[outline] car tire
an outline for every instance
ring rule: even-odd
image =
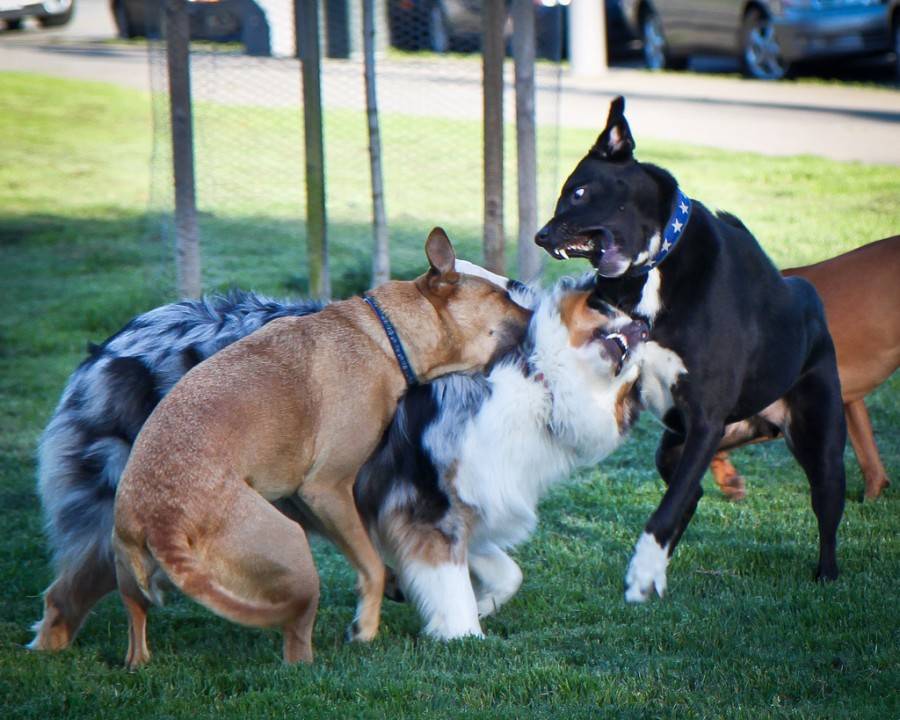
[[[744,18],[741,35],[741,60],[744,73],[749,77],[761,80],[779,80],[787,76],[789,71],[789,64],[783,59],[771,17],[759,9],[751,9]]]
[[[451,46],[451,35],[449,25],[443,8],[440,2],[432,2],[429,7],[426,19],[427,35],[427,48],[433,52],[442,54],[448,52]]]
[[[38,23],[45,28],[59,27],[68,23],[74,14],[75,4],[74,0],[49,0],[43,4],[46,13],[37,17]]]
[[[896,16],[894,21],[892,31],[894,59],[894,68],[895,78],[900,82],[900,16]]]
[[[641,13],[641,29],[642,49],[645,65],[649,70],[678,69],[684,69],[687,65],[687,57],[673,56],[670,51],[664,35],[661,22],[659,16],[653,9],[648,7]]]
[[[124,4],[121,0],[117,0],[112,7],[112,11],[114,22],[116,26],[118,38],[129,39],[139,36],[137,30],[131,22]]]

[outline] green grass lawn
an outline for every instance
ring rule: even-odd
[[[896,609],[900,572],[897,488],[875,503],[861,504],[862,478],[848,450],[848,503],[840,534],[841,579],[824,587],[811,581],[818,543],[805,480],[781,444],[758,446],[733,455],[749,482],[748,500],[727,504],[707,477],[705,498],[670,567],[668,596],[636,608],[623,602],[622,577],[634,543],[662,493],[652,460],[659,428],[646,416],[623,448],[598,468],[584,472],[546,498],[538,534],[515,553],[526,575],[520,594],[484,627],[489,639],[442,644],[418,638],[418,620],[410,607],[386,602],[381,635],[370,646],[347,645],[341,640],[354,608],[353,574],[341,556],[324,542],[313,543],[323,587],[314,667],[282,667],[278,634],[230,625],[182,596],[150,614],[149,639],[155,658],[137,674],[123,670],[127,621],[114,595],[99,605],[72,649],[53,656],[23,650],[41,608],[40,594],[51,578],[34,487],[34,446],[68,376],[82,358],[86,340],[101,340],[136,313],[172,298],[166,244],[160,237],[158,182],[150,183],[151,115],[147,97],[108,86],[10,74],[0,77],[0,170],[0,464],[0,716],[38,718],[450,717],[799,718],[900,718],[900,629]],[[806,157],[776,159],[645,140],[638,135],[639,156],[670,168],[690,195],[741,215],[780,266],[815,261],[900,230],[900,173],[897,168],[847,164]],[[284,296],[305,288],[302,216],[292,198],[303,198],[297,187],[269,181],[286,154],[273,146],[224,171],[228,192],[201,194],[206,287],[245,286]],[[465,256],[477,260],[479,216],[478,124],[416,119],[415,150],[434,161],[409,168],[397,146],[409,141],[410,118],[384,117],[395,273],[408,277],[423,268],[422,242],[431,225],[444,224]],[[367,171],[363,155],[340,148],[359,136],[362,120],[351,112],[328,115],[330,211],[333,271],[341,294],[365,287],[368,263]],[[230,138],[271,127],[292,128],[288,111],[203,106],[209,146],[224,154]],[[869,402],[888,473],[900,480],[900,377],[894,376]],[[592,133],[561,132],[559,167],[564,173],[593,141]],[[265,189],[266,205],[236,192],[246,185]],[[549,275],[580,271],[583,263],[553,263]],[[552,136],[542,136],[543,157],[553,160]],[[202,191],[210,160],[198,159]]]

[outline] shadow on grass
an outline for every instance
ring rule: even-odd
[[[0,216],[0,262],[8,269],[6,303],[17,297],[13,328],[27,317],[29,325],[38,320],[68,334],[82,333],[86,342],[115,331],[132,316],[160,304],[176,300],[174,235],[171,216],[151,213],[129,213],[110,208],[94,208],[95,217],[37,214]],[[208,292],[240,287],[278,296],[306,296],[309,287],[305,224],[300,218],[264,216],[231,216],[203,211],[198,218],[204,291]],[[368,223],[334,221],[329,224],[327,238],[333,297],[342,298],[363,292],[370,286],[372,235]],[[410,218],[390,227],[392,275],[400,280],[415,277],[427,268],[423,245],[430,228]],[[447,228],[460,256],[480,261],[481,255],[479,228]],[[21,348],[43,345],[53,332],[34,333],[32,327],[25,337],[4,337],[6,354],[19,342]]]

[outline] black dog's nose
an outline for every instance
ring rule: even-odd
[[[535,236],[535,243],[542,247],[546,247],[549,242],[550,232],[549,223],[543,227],[539,230]]]

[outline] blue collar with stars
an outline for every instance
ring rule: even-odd
[[[683,234],[691,215],[692,205],[690,198],[683,193],[680,188],[676,189],[672,212],[664,232],[661,246],[655,256],[647,263],[632,270],[631,275],[645,274],[656,267],[664,260],[673,249]]]

